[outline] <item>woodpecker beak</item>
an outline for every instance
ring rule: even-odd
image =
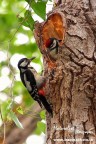
[[[35,56],[29,59],[31,61],[36,58]]]
[[[29,59],[28,58],[29,63],[37,57],[33,57]]]
[[[62,40],[57,40],[60,42],[62,42]]]

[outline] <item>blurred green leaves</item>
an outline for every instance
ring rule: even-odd
[[[44,134],[46,130],[46,124],[41,121],[40,120],[37,124],[37,127],[35,131],[33,132],[37,135],[39,135],[43,132]]]
[[[17,112],[23,115],[24,113],[23,109],[20,105],[16,110],[17,110]]]
[[[8,120],[13,120],[15,123],[19,128],[23,128],[23,127],[16,115],[12,110],[12,102],[13,101],[9,100],[4,102],[1,104],[1,114],[3,122],[6,122]]]
[[[25,26],[29,28],[33,31],[34,27],[34,23],[35,23],[34,19],[32,17],[32,13],[33,15],[32,10],[35,11],[33,12],[36,14],[44,20],[46,19],[46,5],[47,1],[44,1],[40,0],[36,2],[35,0],[26,0],[26,1],[29,5],[30,7],[29,10],[26,10],[25,14],[24,12],[24,17],[22,17],[18,18],[20,23]],[[31,8],[33,9],[31,10],[30,8]]]
[[[1,27],[0,34],[0,42],[7,40],[9,40],[11,37],[11,33],[9,32],[17,26],[17,20],[16,15],[12,14],[14,13],[8,14],[9,13],[5,14],[0,14],[0,29]]]
[[[31,29],[32,31],[34,27],[34,20],[31,15],[31,12],[28,10],[27,9],[24,15],[24,17],[22,17],[18,18],[20,23],[25,26]]]
[[[44,110],[40,112],[40,115],[41,119],[45,119],[46,118],[45,115],[45,110]]]
[[[38,16],[40,16],[44,21],[46,17],[46,5],[47,1],[40,0],[36,2],[35,0],[30,1],[32,0],[26,0],[26,3],[27,1],[30,6]]]
[[[18,127],[22,129],[23,129],[23,127],[16,115],[11,109],[9,113],[10,118],[14,121],[17,126]]]
[[[25,57],[29,57],[29,59],[32,55],[36,56],[36,60],[34,60],[34,64],[39,64],[35,66],[42,65],[41,58],[41,54],[33,38],[33,31],[34,27],[35,19],[33,19],[33,15],[36,14],[44,20],[45,20],[46,16],[46,5],[47,1],[40,0],[36,2],[34,1],[36,0],[14,0],[16,1],[10,0],[8,1],[6,0],[2,1],[0,1],[0,9],[1,7],[0,14],[0,51],[2,51],[6,54],[7,52],[7,59],[4,61],[0,63],[1,69],[5,66],[9,68],[9,70],[11,66],[11,68],[10,72],[8,76],[12,82],[14,76],[15,78],[19,73],[17,69],[12,65],[11,64],[9,59],[10,59],[16,54],[24,55]],[[21,81],[16,79],[11,86],[9,86],[1,92],[6,94],[7,96],[7,100],[5,101],[0,100],[1,115],[4,122],[8,121],[6,120],[13,121],[19,128],[23,128],[22,125],[18,119],[17,112],[19,116],[20,115],[23,115],[23,111],[27,111],[25,110],[30,108],[34,103],[34,101],[29,94],[25,88],[22,84]],[[15,101],[15,97],[20,97],[21,95],[22,102],[20,103],[15,102],[12,105],[12,100],[10,100],[10,88],[13,94],[14,100]],[[25,43],[16,43],[16,40],[22,38],[17,36],[20,34],[24,35],[27,37],[28,41]],[[37,124],[38,133],[45,132],[45,123],[41,122]],[[44,121],[45,117],[45,111],[40,112],[40,116]],[[14,62],[19,60],[18,56]],[[20,40],[24,41],[24,37]],[[0,77],[2,77],[2,75],[0,72]],[[30,6],[28,9],[28,5]],[[6,82],[7,81],[3,82],[6,83]]]
[[[11,100],[10,100],[3,102],[1,105],[1,112],[2,118],[5,122],[7,119],[8,113],[10,112],[11,104]]]

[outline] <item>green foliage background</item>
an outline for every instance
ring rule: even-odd
[[[21,123],[19,122],[17,114],[21,115],[25,113],[23,112],[31,108],[34,103],[34,102],[31,98],[26,90],[22,84],[21,81],[15,80],[14,78],[19,72],[10,62],[11,57],[15,55],[16,54],[20,54],[24,55],[29,58],[33,56],[32,55],[36,56],[36,58],[33,63],[37,63],[39,67],[41,67],[40,71],[38,72],[42,71],[42,64],[41,59],[42,57],[38,48],[36,44],[32,39],[33,39],[33,35],[34,21],[35,21],[32,16],[34,15],[34,12],[36,14],[44,20],[46,19],[46,5],[47,1],[44,1],[40,0],[36,2],[33,0],[25,0],[27,1],[21,0],[2,0],[4,1],[0,1],[0,46],[0,52],[7,53],[7,57],[6,60],[1,61],[0,64],[0,77],[2,77],[2,73],[1,72],[4,67],[8,68],[10,72],[9,71],[8,77],[11,81],[11,87],[9,86],[1,91],[1,95],[0,96],[3,96],[3,94],[7,94],[7,99],[8,100],[4,101],[0,98],[0,111],[1,109],[0,118],[0,122],[1,120],[4,124],[7,120],[14,121],[16,125],[20,128],[22,128],[23,127]],[[28,42],[24,44],[16,44],[17,36],[19,34],[23,34],[28,37]],[[36,134],[40,134],[41,132],[45,132],[45,124],[41,122],[40,121],[37,125],[37,129],[35,131]],[[18,95],[22,96],[22,100],[21,104],[16,103],[14,100]],[[45,111],[42,111],[40,115],[42,119],[45,119]],[[28,5],[29,3],[30,7],[29,9]],[[12,110],[15,109],[15,111]],[[18,56],[17,59],[18,61]]]

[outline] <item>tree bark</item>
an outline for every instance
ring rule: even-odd
[[[96,0],[63,0],[63,2],[59,1],[58,6],[53,9],[52,13],[61,11],[65,15],[66,23],[66,32],[65,36],[64,45],[59,48],[58,60],[56,62],[56,67],[54,70],[54,76],[50,76],[47,82],[46,89],[47,97],[51,102],[53,106],[53,119],[47,113],[47,139],[46,144],[58,144],[56,143],[65,144],[96,144]],[[46,73],[50,71],[46,65],[46,62],[44,62],[44,66]],[[46,61],[44,54],[44,61]]]

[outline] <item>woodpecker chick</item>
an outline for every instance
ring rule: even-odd
[[[43,87],[45,83],[45,79],[44,77],[39,75],[33,67],[31,67],[30,63],[35,57],[30,58],[32,59],[22,58],[18,63],[18,67],[20,71],[20,74],[21,80],[24,85],[29,93],[33,99],[39,103],[40,107],[42,107],[42,104],[48,112],[52,115],[53,115],[52,110],[50,105],[47,101],[45,97],[45,93],[44,92]]]
[[[52,60],[56,60],[57,58],[58,50],[60,43],[62,40],[59,40],[55,38],[50,38],[46,41],[45,45],[47,49],[47,54],[48,52],[49,56]]]

